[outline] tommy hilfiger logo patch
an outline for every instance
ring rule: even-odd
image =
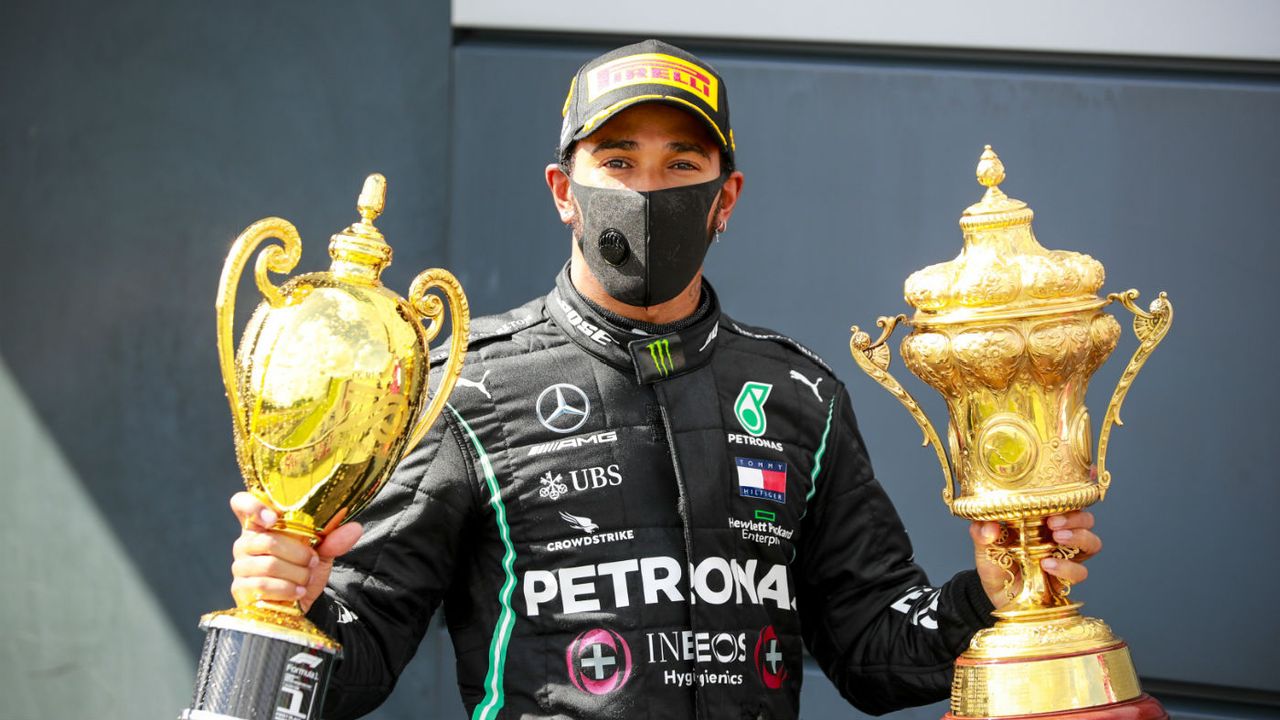
[[[741,497],[764,499],[786,504],[787,464],[781,461],[735,457],[738,487]]]

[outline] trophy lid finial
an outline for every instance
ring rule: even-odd
[[[357,207],[364,224],[371,225],[376,218],[382,213],[385,207],[386,189],[386,177],[379,173],[375,173],[368,176],[365,181],[358,202]]]
[[[976,172],[979,183],[988,188],[994,187],[1002,183],[1005,178],[1005,170],[1002,162],[988,143],[980,157]]]
[[[376,283],[380,272],[391,262],[392,251],[380,230],[373,223],[385,209],[386,193],[386,177],[379,173],[373,173],[366,178],[356,205],[362,219],[332,236],[328,253],[334,261],[330,272],[342,277]]]
[[[1030,221],[1031,215],[1024,202],[1009,197],[998,187],[1006,178],[1004,165],[990,145],[985,145],[976,169],[976,177],[979,183],[988,189],[981,200],[964,211],[964,218],[961,222],[962,226],[975,222],[985,223],[988,216],[1013,212],[1018,214],[1018,220]],[[1026,209],[1025,213],[1019,212]]]

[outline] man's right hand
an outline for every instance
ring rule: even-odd
[[[241,491],[232,496],[230,504],[242,527],[241,536],[234,542],[231,592],[239,605],[247,605],[262,599],[290,602],[297,600],[305,613],[322,592],[330,575],[334,559],[352,548],[363,532],[361,525],[351,522],[332,530],[313,548],[298,538],[270,529],[278,519],[277,514],[251,494]]]

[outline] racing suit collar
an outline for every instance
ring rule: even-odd
[[[632,368],[639,384],[649,384],[676,377],[700,368],[710,360],[714,351],[721,313],[718,299],[709,282],[702,280],[702,291],[709,300],[710,307],[702,317],[691,325],[664,334],[651,334],[623,325],[603,316],[582,298],[572,285],[566,269],[557,276],[555,289],[547,296],[546,307],[552,319],[576,345],[601,360],[620,369]]]

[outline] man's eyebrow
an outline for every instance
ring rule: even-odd
[[[606,139],[597,144],[591,151],[591,154],[595,154],[601,151],[608,150],[617,150],[634,151],[638,149],[638,144],[635,140],[619,139]]]
[[[668,149],[676,153],[692,152],[701,156],[709,160],[710,156],[707,150],[701,144],[689,142],[678,141],[674,141],[667,144]]]

